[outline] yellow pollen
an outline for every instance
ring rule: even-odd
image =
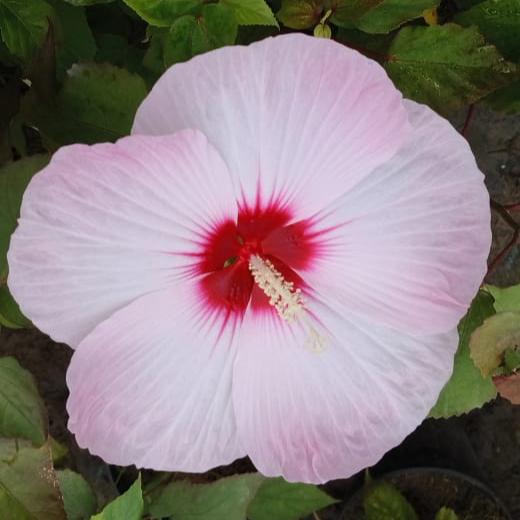
[[[249,267],[255,282],[263,291],[269,299],[270,305],[274,306],[280,317],[289,322],[291,322],[303,312],[304,302],[300,289],[295,289],[293,282],[286,281],[283,276],[268,259],[263,259],[257,255],[252,255],[249,260]]]

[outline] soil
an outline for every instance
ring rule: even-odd
[[[500,398],[493,402],[464,416],[445,420],[427,420],[398,447],[387,454],[371,472],[375,477],[397,469],[421,466],[434,466],[458,470],[480,480],[496,492],[510,511],[512,518],[520,518],[520,406],[514,406]],[[118,468],[110,468],[100,460],[79,449],[66,428],[65,402],[67,397],[65,374],[72,352],[67,346],[56,344],[37,330],[12,331],[4,328],[0,332],[0,356],[12,355],[33,374],[47,406],[51,435],[69,447],[67,465],[82,472],[92,483],[102,503],[117,495],[115,481],[119,475]],[[492,198],[502,204],[520,202],[520,116],[506,116],[495,113],[479,105],[475,110],[466,135],[473,149],[480,167],[486,176],[486,182]],[[487,282],[505,286],[520,282],[520,245],[516,244],[488,277]],[[349,479],[331,482],[325,486],[326,490],[337,498],[344,500],[352,496],[362,483],[362,474]],[[493,244],[491,258],[495,257],[512,236],[512,230],[497,213],[493,213]],[[210,480],[222,475],[251,470],[252,466],[246,459],[225,468],[219,468],[200,478]],[[340,520],[344,504],[340,503],[318,514],[322,520]],[[120,488],[133,478],[133,470],[127,470],[117,482]],[[462,128],[466,114],[465,110],[452,119],[456,127]],[[485,520],[487,516],[472,516],[471,518]],[[520,210],[513,216],[520,221]]]

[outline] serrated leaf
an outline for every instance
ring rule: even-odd
[[[148,92],[143,78],[123,69],[107,64],[91,64],[75,65],[68,71],[66,81],[53,103],[44,105],[35,100],[24,107],[24,112],[34,125],[38,127],[49,149],[55,149],[62,145],[74,143],[91,143],[115,140],[129,133],[137,108]]]
[[[338,5],[331,19],[332,23],[349,28],[357,28],[368,33],[387,33],[397,28],[406,22],[423,16],[423,11],[437,7],[441,0],[336,0]]]
[[[294,29],[306,29],[314,26],[320,21],[324,7],[324,0],[282,0],[281,8],[277,13],[277,18],[287,27]]]
[[[442,114],[450,113],[464,105],[475,102],[495,90],[513,80],[516,72],[516,66],[504,60],[493,46],[488,45],[475,27],[463,28],[453,23],[440,26],[418,27],[405,27],[398,33],[389,50],[390,59],[386,64],[386,69],[392,80],[405,96],[426,104]]]
[[[317,487],[309,484],[294,483],[290,483],[281,478],[271,478],[265,480],[260,486],[247,511],[247,517],[251,520],[270,520],[275,518],[278,520],[297,520],[318,510],[328,506],[336,502],[335,500]]]
[[[175,63],[186,61],[194,56],[225,45],[230,45],[234,43],[237,35],[238,26],[231,8],[218,4],[210,4],[203,7],[199,17],[188,15],[180,17],[171,27],[168,33],[164,33],[163,46],[163,54],[164,66],[167,67]]]
[[[436,404],[429,414],[433,418],[446,418],[468,412],[473,409],[481,406],[496,396],[496,390],[490,377],[483,377],[473,362],[470,356],[469,342],[472,332],[483,323],[485,319],[494,314],[493,297],[482,290],[474,300],[467,314],[460,323],[458,328],[459,334],[459,346],[455,356],[453,373],[450,379],[441,392]]]
[[[224,478],[210,484],[192,484],[186,481],[179,481],[171,483],[150,496],[148,512],[154,518],[171,516],[178,520],[244,520],[248,507],[263,479],[259,474],[248,474]]]
[[[509,85],[500,89],[486,97],[483,101],[494,110],[506,113],[507,114],[515,114],[520,112],[520,81],[515,81]]]
[[[454,510],[448,507],[442,507],[437,513],[434,520],[459,520],[459,518],[457,514],[456,514]]]
[[[88,24],[84,9],[63,3],[63,0],[52,0],[52,4],[56,13],[57,74],[59,78],[63,78],[67,70],[75,63],[92,60],[97,52],[96,44],[92,33]]]
[[[39,448],[32,447],[29,443],[10,439],[0,439],[0,518],[8,520],[66,520],[66,516],[61,499],[58,482],[53,468],[48,446],[45,444]]]
[[[49,159],[48,155],[39,155],[21,159],[15,162],[8,163],[0,169],[0,284],[5,281],[8,272],[7,257],[6,257],[9,245],[11,235],[16,227],[19,214],[22,197],[27,185],[34,174],[41,169],[48,163]]]
[[[160,27],[168,27],[174,23],[179,17],[188,14],[193,14],[206,2],[204,0],[123,0],[126,4],[136,12],[142,18],[150,24]]]
[[[494,370],[502,364],[504,356],[504,352],[508,349],[516,349],[520,348],[520,312],[502,312],[490,317],[485,320],[483,324],[474,331],[470,339],[470,345],[471,357],[475,364],[480,370],[484,377],[492,374]]]
[[[92,515],[96,513],[97,509],[97,499],[91,487],[82,475],[68,469],[56,472],[67,516],[67,520],[89,520]]]
[[[462,26],[466,26],[476,25],[488,42],[494,44],[501,53],[509,60],[516,61],[520,58],[520,0],[487,0],[474,6],[468,10],[458,14],[454,17],[454,21]]]
[[[236,20],[239,25],[266,25],[279,26],[271,9],[265,0],[220,0],[220,3],[227,6],[232,9]]]
[[[18,362],[12,357],[0,358],[0,436],[7,437],[17,437],[27,439],[38,445],[42,445],[45,441],[47,434],[47,419],[44,405],[40,397],[34,380],[31,374],[20,366]]]
[[[365,492],[363,502],[366,520],[419,520],[413,508],[401,493],[390,483],[383,481],[377,482],[368,486]]]
[[[494,307],[497,313],[512,311],[520,311],[520,284],[504,288],[502,288],[490,285],[486,285],[486,290],[494,297]]]
[[[91,517],[91,520],[141,520],[144,507],[141,485],[141,477],[139,476],[132,486],[122,495],[107,505],[101,513]]]
[[[12,54],[25,63],[29,63],[44,40],[49,28],[49,20],[53,18],[54,14],[52,7],[45,0],[0,0],[0,32],[2,39]]]

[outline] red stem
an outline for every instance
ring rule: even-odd
[[[465,138],[474,113],[475,104],[470,104],[467,113],[463,126],[460,132]]]
[[[503,204],[503,208],[509,212],[512,211],[520,210],[520,202],[516,203],[504,205]]]

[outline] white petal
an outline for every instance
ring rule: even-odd
[[[491,240],[489,196],[468,144],[448,122],[423,105],[406,101],[414,129],[412,137],[396,156],[367,177],[353,190],[330,205],[315,222],[316,229],[329,229],[322,237],[322,250],[312,268],[301,276],[330,304],[346,317],[352,312],[364,314],[369,320],[413,333],[436,333],[454,328],[467,310],[487,270],[486,262]]]
[[[182,283],[171,289],[143,296],[105,321],[83,340],[74,354],[67,376],[70,395],[67,405],[69,416],[69,428],[76,436],[78,444],[111,464],[128,465],[167,471],[203,472],[213,467],[229,463],[245,454],[238,442],[231,397],[232,367],[236,352],[234,326],[225,326],[218,314],[208,312],[199,296],[197,287],[189,283]]]
[[[183,277],[193,268],[194,255],[200,250],[203,235],[226,218],[236,219],[237,210],[227,169],[219,156],[200,132],[189,130],[167,137],[132,136],[115,143],[90,146],[76,145],[63,148],[55,154],[50,164],[33,178],[24,196],[19,225],[12,238],[8,257],[10,271],[8,281],[11,291],[26,315],[42,330],[57,340],[76,346],[86,334],[115,311],[143,294],[166,287]]]
[[[295,219],[308,218],[392,156],[408,134],[409,126],[400,94],[377,63],[338,43],[299,34],[290,34],[267,39],[246,47],[236,46],[222,48],[194,58],[186,63],[175,65],[162,76],[137,112],[132,133],[155,134],[167,133],[184,128],[197,128],[203,131],[221,153],[233,176],[237,195],[244,198],[248,206],[267,205],[275,201],[290,208]]]
[[[385,452],[399,444],[425,418],[450,374],[457,341],[457,331],[432,336],[412,337],[353,316],[341,317],[318,301],[310,301],[309,306],[315,318],[308,317],[293,324],[282,323],[276,314],[248,314],[242,330],[233,380],[233,398],[241,442],[259,471],[268,476],[282,475],[286,480],[320,483],[333,479],[346,477],[377,462]],[[311,348],[317,332],[321,336],[323,351],[317,352]]]

